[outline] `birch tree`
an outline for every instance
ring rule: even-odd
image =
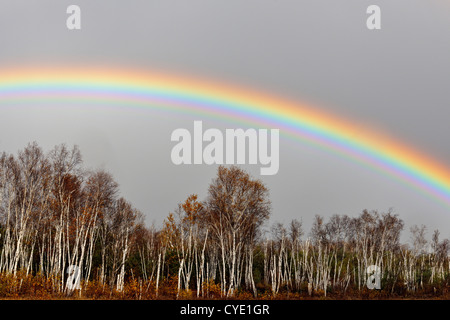
[[[233,296],[236,290],[241,284],[242,270],[246,249],[252,254],[255,243],[259,234],[261,225],[270,217],[270,202],[267,189],[261,181],[253,179],[248,173],[235,166],[228,168],[221,165],[218,169],[217,176],[210,185],[208,191],[208,197],[205,203],[205,210],[204,219],[211,233],[212,238],[220,250],[221,258],[221,285],[223,295]],[[252,270],[246,269],[250,273],[249,278],[253,279]]]

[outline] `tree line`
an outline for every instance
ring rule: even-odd
[[[86,295],[93,283],[103,292],[119,294],[134,289],[136,298],[178,298],[182,297],[225,298],[244,296],[263,297],[284,297],[289,294],[307,296],[337,294],[343,295],[367,292],[368,268],[375,265],[380,271],[380,291],[388,295],[401,295],[428,292],[435,294],[447,294],[450,277],[449,253],[450,243],[448,239],[440,240],[439,230],[434,231],[431,241],[427,240],[425,226],[415,226],[410,229],[411,245],[399,242],[405,223],[391,211],[383,213],[365,210],[359,216],[333,215],[326,221],[322,216],[316,216],[310,232],[305,235],[301,221],[294,219],[287,225],[277,223],[266,229],[271,213],[269,191],[263,183],[236,166],[220,166],[208,189],[207,198],[201,201],[195,193],[183,201],[166,218],[161,228],[147,227],[144,222],[144,215],[119,194],[119,186],[110,173],[103,170],[84,170],[80,148],[57,145],[47,154],[34,142],[16,154],[0,154],[0,275],[9,279],[24,277],[39,277],[53,294],[75,294]],[[69,285],[75,269],[79,271],[80,284],[75,287]],[[13,282],[20,287],[22,282]]]

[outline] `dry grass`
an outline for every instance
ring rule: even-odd
[[[0,299],[9,300],[175,300],[216,300],[227,299],[221,296],[220,286],[212,281],[203,285],[203,291],[198,297],[195,290],[182,291],[178,294],[177,286],[178,282],[176,277],[172,277],[162,282],[157,293],[155,283],[136,279],[128,279],[125,283],[123,291],[118,291],[114,288],[96,281],[83,281],[81,285],[82,289],[74,291],[68,294],[61,290],[60,279],[56,277],[50,278],[39,275],[30,275],[19,271],[16,275],[0,273]],[[427,288],[414,292],[393,293],[381,290],[349,290],[344,294],[340,292],[328,292],[326,296],[324,292],[320,290],[314,291],[310,297],[306,291],[300,292],[290,292],[282,291],[274,296],[268,288],[259,288],[258,295],[256,299],[251,292],[240,289],[232,299],[243,300],[450,300],[450,291],[447,286],[442,288]]]

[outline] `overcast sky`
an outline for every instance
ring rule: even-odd
[[[0,0],[0,69],[17,67],[75,65],[155,70],[209,78],[311,104],[351,121],[370,126],[407,143],[437,159],[450,168],[449,127],[450,105],[450,6],[446,1],[432,0],[368,0],[233,0],[51,1]],[[174,166],[170,160],[171,132],[182,127],[192,130],[193,120],[203,120],[204,127],[232,128],[236,125],[219,123],[212,120],[126,109],[111,110],[86,106],[56,109],[37,104],[33,108],[21,109],[5,105],[0,100],[0,150],[15,153],[31,141],[36,141],[47,150],[60,143],[80,145],[86,167],[106,169],[112,173],[121,186],[122,194],[146,215],[146,221],[159,226],[168,213],[191,193],[205,197],[208,186],[216,171],[214,166]],[[407,222],[402,238],[407,239],[410,225],[425,224],[429,228],[428,239],[434,229],[439,228],[443,237],[450,237],[450,209],[397,181],[326,151],[280,138],[280,170],[276,176],[259,176],[259,166],[243,166],[254,176],[262,179],[270,191],[273,208],[272,221],[288,222],[293,218],[302,219],[308,232],[314,214],[329,216],[336,213],[356,216],[364,209],[386,211],[391,208]],[[380,5],[382,12],[382,30],[370,31],[366,28],[366,8],[372,4]],[[70,31],[66,28],[66,9],[71,3],[81,6],[82,30]]]

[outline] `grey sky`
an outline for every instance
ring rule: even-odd
[[[0,71],[6,67],[74,65],[153,69],[220,80],[312,104],[348,119],[379,129],[428,153],[450,167],[449,128],[450,104],[450,6],[446,1],[432,0],[367,1],[363,0],[248,0],[66,1],[48,1],[0,0]],[[5,106],[0,107],[0,150],[15,152],[34,139],[47,150],[58,143],[79,144],[87,167],[102,167],[111,171],[121,186],[122,194],[147,215],[147,222],[159,225],[168,212],[191,193],[197,193],[203,198],[217,168],[206,166],[175,166],[170,162],[171,132],[180,127],[191,129],[194,120],[203,120],[205,127],[233,127],[210,120],[151,113],[147,111],[94,110],[87,112],[87,107],[58,109],[38,105],[32,109],[21,109]],[[288,222],[292,218],[303,219],[307,230],[314,214],[330,215],[335,213],[357,215],[365,208],[386,211],[391,207],[410,225],[423,223],[429,227],[429,238],[433,229],[439,228],[443,237],[450,237],[450,212],[435,201],[387,177],[327,152],[280,139],[280,172],[275,176],[260,177],[270,189],[273,206],[272,221]],[[69,4],[78,4],[82,11],[82,31],[68,31],[65,25],[66,9]],[[366,9],[372,3],[382,8],[382,30],[370,31],[365,27]],[[258,176],[259,166],[245,166],[253,175]]]

